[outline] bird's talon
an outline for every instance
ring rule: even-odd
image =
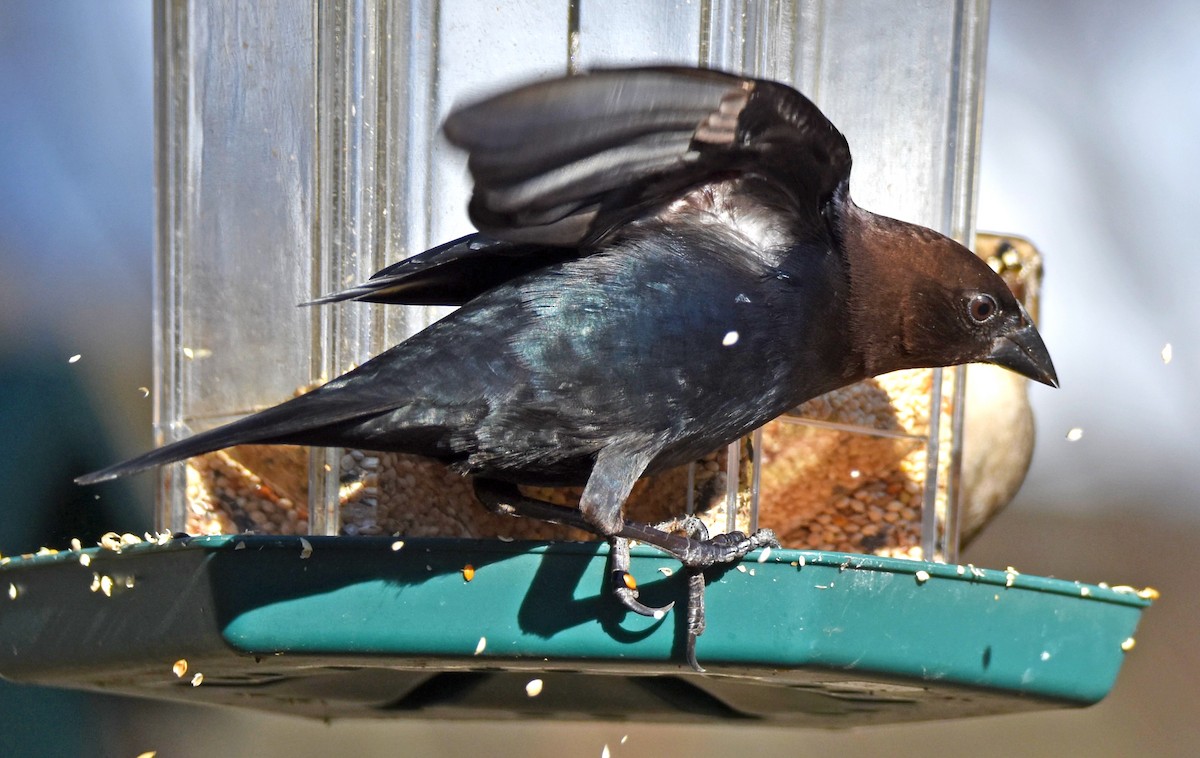
[[[629,610],[644,616],[660,619],[674,607],[674,600],[662,607],[649,606],[637,600],[637,592],[624,587],[616,587],[613,593],[622,604]]]

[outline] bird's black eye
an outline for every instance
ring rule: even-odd
[[[998,305],[995,299],[990,295],[983,292],[972,297],[969,304],[969,310],[971,318],[977,323],[983,324],[993,317],[998,310]]]

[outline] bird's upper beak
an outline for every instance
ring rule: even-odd
[[[1049,353],[1041,337],[1028,315],[1022,307],[1022,318],[1020,324],[1014,329],[996,339],[992,346],[992,350],[983,361],[1005,367],[1026,377],[1056,388],[1060,385]]]

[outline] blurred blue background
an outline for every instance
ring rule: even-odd
[[[0,708],[7,709],[0,745],[41,744],[56,754],[131,755],[156,748],[162,756],[219,753],[309,755],[394,750],[402,741],[424,755],[457,755],[486,738],[497,754],[558,755],[564,738],[597,755],[606,742],[614,755],[724,754],[753,741],[754,749],[835,750],[844,755],[1083,755],[1191,755],[1200,732],[1195,696],[1200,660],[1195,643],[1200,507],[1194,475],[1200,430],[1200,262],[1192,226],[1200,212],[1193,183],[1199,163],[1200,4],[1183,0],[1138,4],[1109,0],[993,0],[988,57],[978,227],[1027,236],[1041,248],[1047,261],[1041,324],[1064,387],[1031,389],[1040,429],[1034,467],[1018,499],[964,556],[976,563],[1094,581],[1159,586],[1165,598],[1149,612],[1114,696],[1093,709],[869,730],[853,734],[608,725],[446,725],[420,722],[318,724],[256,714],[67,695],[9,685],[0,690]],[[153,60],[150,4],[130,0],[84,3],[23,1],[0,3],[0,504],[5,514],[0,551],[27,549],[60,533],[86,534],[88,528],[149,528],[149,479],[81,495],[69,482],[71,476],[150,446],[151,265],[153,244]],[[12,433],[25,418],[42,433]]]

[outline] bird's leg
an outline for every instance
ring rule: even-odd
[[[606,535],[601,529],[587,520],[579,510],[527,497],[521,494],[515,486],[477,478],[474,485],[476,495],[483,504],[494,512],[512,516],[521,516],[559,524],[583,530],[606,538],[610,544],[610,582],[613,593],[626,608],[642,615],[661,618],[663,614],[672,609],[674,601],[662,607],[647,606],[639,601],[636,582],[629,570],[629,546],[627,537]]]

